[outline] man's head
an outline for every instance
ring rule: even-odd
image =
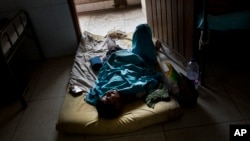
[[[113,118],[117,116],[120,112],[122,104],[121,106],[121,98],[119,94],[116,90],[112,90],[108,92],[98,101],[96,108],[97,106],[97,112],[98,110],[99,117],[106,118]]]

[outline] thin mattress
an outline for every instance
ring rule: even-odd
[[[89,89],[94,85],[97,74],[91,69],[89,59],[96,56],[104,57],[109,47],[114,43],[118,45],[124,49],[129,49],[131,46],[131,41],[133,33],[126,33],[119,31],[111,32],[116,34],[120,37],[112,40],[109,36],[105,37],[97,35],[95,35],[85,31],[76,53],[71,73],[67,90],[56,127],[57,131],[67,133],[90,134],[111,134],[126,133],[141,129],[148,126],[178,118],[182,114],[181,109],[179,104],[172,96],[170,101],[167,102],[165,101],[158,102],[153,108],[148,107],[144,100],[138,100],[130,103],[126,105],[123,109],[122,114],[118,117],[114,119],[107,119],[99,118],[97,111],[95,107],[85,102],[84,98]],[[72,95],[70,92],[70,86],[73,85],[78,86],[83,92],[78,95]]]

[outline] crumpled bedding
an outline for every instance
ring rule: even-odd
[[[94,85],[98,74],[91,69],[90,58],[97,56],[99,56],[102,58],[106,56],[106,52],[107,52],[109,48],[114,47],[112,46],[117,45],[123,49],[127,49],[131,48],[132,44],[131,42],[132,36],[133,33],[123,33],[126,35],[121,38],[114,38],[104,37],[99,35],[95,35],[86,31],[84,31],[82,39],[80,43],[76,52],[74,62],[72,68],[71,74],[69,80],[69,84],[71,85],[75,85],[82,89],[83,92],[88,92]]]
[[[107,61],[104,62],[101,68],[97,79],[95,85],[86,96],[86,101],[92,105],[96,105],[99,99],[103,97],[108,91],[112,90],[116,90],[121,95],[132,95],[140,93],[144,93],[148,94],[161,82],[163,77],[161,72],[156,70],[157,60],[157,54],[152,39],[152,33],[150,27],[146,24],[139,24],[136,28],[132,38],[132,48],[125,50],[120,50],[113,53],[108,57]]]
[[[142,58],[139,56],[129,51],[125,50],[119,50],[121,51],[117,51],[111,55],[109,59],[103,65],[98,76],[98,78],[94,87],[91,91],[87,94],[86,99],[90,104],[96,105],[100,97],[104,96],[108,91],[112,90],[116,90],[118,91],[120,95],[127,95],[131,94],[131,95],[143,92],[150,93],[158,84],[162,79],[162,77],[161,73],[149,68]]]
[[[128,36],[117,39],[111,40],[111,38],[94,35],[88,32],[84,32],[83,36],[82,41],[79,45],[78,49],[76,53],[70,77],[69,82],[69,86],[66,93],[61,109],[57,124],[56,125],[56,130],[60,132],[68,133],[89,134],[115,134],[132,132],[152,125],[164,122],[175,119],[181,116],[182,114],[179,103],[173,98],[170,99],[170,101],[161,101],[152,106],[155,108],[150,108],[145,102],[144,100],[140,100],[129,103],[124,107],[122,112],[120,116],[114,119],[110,120],[104,119],[99,117],[97,112],[96,107],[86,102],[84,98],[91,87],[92,88],[94,85],[97,74],[91,69],[89,59],[95,56],[100,55],[101,57],[105,56],[106,51],[108,51],[108,48],[112,46],[114,42],[122,48],[126,49],[131,48],[132,44],[132,33],[127,33]],[[83,92],[77,95],[72,95],[70,92],[70,85],[76,85],[81,88]]]

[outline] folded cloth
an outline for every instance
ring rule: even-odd
[[[102,66],[102,62],[101,57],[97,56],[92,58],[91,57],[90,62],[91,66],[94,71],[99,71],[99,70]]]
[[[145,100],[147,105],[151,108],[154,108],[155,104],[161,101],[170,101],[170,96],[166,87],[162,86],[163,87],[159,87],[159,88],[154,90],[150,93],[147,95]]]

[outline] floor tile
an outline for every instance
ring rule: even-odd
[[[57,67],[64,66],[68,66],[73,64],[74,58],[76,56],[72,55],[68,55],[70,56],[64,56],[60,57],[50,58],[43,62],[42,63],[42,67],[44,68]]]
[[[164,132],[156,132],[156,133],[140,134],[136,135],[124,136],[118,136],[110,138],[106,138],[104,137],[100,139],[94,141],[136,141],[140,140],[151,141],[156,141],[154,140],[161,141],[165,141],[165,139]],[[90,139],[86,138],[86,141],[93,141]]]
[[[113,30],[120,30],[126,32],[132,32],[134,31],[136,26],[142,23],[146,23],[146,19],[142,12],[142,8],[138,6],[136,7],[121,9],[114,9],[102,11],[90,12],[79,13],[79,24],[80,22],[82,32],[86,30],[87,31],[94,34],[101,35],[106,35],[108,31]]]
[[[92,33],[100,35],[106,35],[108,31],[112,30],[116,30],[118,29],[124,31],[124,23],[123,16],[120,15],[123,13],[112,13],[112,12],[107,14],[95,15],[91,16],[91,18],[88,27],[88,31],[92,30],[91,34]],[[97,27],[99,28],[96,28]]]
[[[158,125],[153,125],[137,131],[135,131],[128,133],[121,134],[111,135],[86,135],[86,139],[89,140],[98,140],[110,138],[115,138],[127,136],[132,136],[144,134],[148,134],[160,132],[163,132],[163,125],[161,124],[156,124]]]
[[[133,19],[135,20],[132,19],[130,20],[125,20],[124,24],[127,26],[124,27],[124,31],[129,32],[134,32],[136,28],[139,24],[145,24],[145,22],[146,24],[145,19]]]
[[[23,115],[24,111],[21,106],[20,102],[17,100],[12,102],[11,102],[5,105],[1,105],[0,108],[0,131],[1,141],[10,141],[12,138],[14,134],[16,129],[18,126],[21,119]]]
[[[198,99],[197,104],[195,107],[187,108],[183,108],[183,116],[179,119],[172,122],[167,122],[165,125],[165,129],[175,129],[187,127],[198,126],[202,125],[219,123],[224,122],[228,122],[238,120],[242,120],[242,118],[238,110],[227,94],[223,94],[223,92],[213,92],[203,88],[199,88],[199,94],[200,94]]]
[[[236,76],[231,76],[229,80],[227,81],[227,85],[225,86],[232,99],[242,115],[245,119],[249,119],[250,117],[250,106],[249,101],[250,97],[249,93],[250,89],[248,85],[249,85],[250,76],[248,75],[239,75],[239,74]]]
[[[146,24],[147,22],[146,18],[143,14],[141,9],[136,9],[132,10],[127,12],[126,11],[124,15],[125,29],[126,32],[134,32],[135,30],[137,25],[142,24]]]
[[[163,130],[163,124],[160,123],[160,124],[153,125],[140,130],[132,132],[133,133],[129,133],[126,135],[132,135],[141,134],[145,134],[157,132],[162,132]]]
[[[83,32],[88,30],[88,26],[91,15],[89,14],[83,13],[79,13],[78,15],[78,19],[79,25],[81,27],[81,31],[83,34]]]
[[[166,132],[166,141],[182,141],[186,140],[197,141],[229,141],[230,133],[229,135],[230,124],[245,124],[244,120],[239,122],[225,123],[213,125],[207,125],[199,127],[186,128],[177,130],[169,131]]]
[[[47,68],[46,68],[42,70],[37,83],[31,96],[30,100],[44,99],[56,97],[64,97],[66,90],[70,74],[71,68],[71,66],[61,66],[63,67]]]
[[[86,135],[76,134],[71,134],[57,133],[57,136],[55,140],[58,141],[86,141],[84,140],[85,136]]]
[[[36,101],[30,102],[27,108],[24,113],[19,125],[13,138],[13,141],[49,141],[56,140],[58,134],[55,128],[55,126],[59,117],[59,114],[60,110],[63,100],[63,98],[55,98],[53,99]]]
[[[225,91],[227,91],[228,94],[237,108],[245,119],[250,118],[250,110],[249,112],[250,105],[248,101],[250,98],[249,92],[250,90],[249,85],[248,87],[250,78],[249,69],[245,67],[238,64],[231,63],[227,62],[217,62],[215,60],[211,66],[213,67],[215,76],[214,75],[215,81],[213,81],[213,83],[218,85],[219,84],[224,87]]]

